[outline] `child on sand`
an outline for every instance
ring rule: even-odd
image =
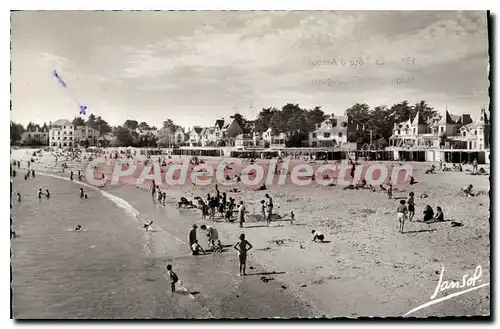
[[[473,186],[471,183],[470,185],[469,185],[461,190],[464,192],[466,196],[473,196],[472,191],[471,193]]]
[[[175,292],[175,285],[178,281],[178,277],[176,273],[172,270],[172,265],[168,264],[166,268],[169,275],[171,286],[171,292]]]
[[[202,253],[204,254],[205,252],[201,246],[199,245],[198,240],[195,240],[193,244],[191,245],[192,255],[200,255],[198,254]]]
[[[323,233],[320,232],[315,230],[312,230],[311,232],[313,235],[313,237],[312,241],[315,242],[322,242],[324,241],[324,237]]]
[[[406,206],[405,205],[406,201],[405,200],[401,200],[400,203],[397,208],[397,216],[399,223],[399,233],[403,234],[404,230],[404,221],[405,221],[408,210]]]
[[[240,242],[239,240],[234,246],[234,248],[238,251],[239,257],[239,273],[240,277],[241,275],[245,276],[246,274],[246,260],[248,251],[252,249],[254,247],[246,240],[245,239],[245,234],[241,234],[239,238]]]
[[[415,213],[415,209],[414,194],[413,192],[410,192],[409,195],[407,202],[408,206],[408,218],[411,222],[413,218]]]
[[[45,194],[47,198],[50,198],[50,193],[48,189],[46,189],[46,194]]]

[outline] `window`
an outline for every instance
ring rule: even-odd
[[[332,123],[332,127],[336,127],[337,125],[337,120],[336,119],[332,119],[331,121]]]
[[[474,132],[477,137],[477,130],[474,131]]]
[[[442,133],[444,132],[444,127],[440,127],[441,134]]]
[[[466,131],[463,131],[463,137],[466,137]]]
[[[416,128],[413,128],[413,134],[416,134]]]
[[[312,133],[312,138],[316,138],[316,133]]]
[[[330,133],[323,133],[323,135],[325,138],[329,138],[330,137]]]
[[[342,132],[339,132],[338,134],[339,138],[342,138],[343,135]]]

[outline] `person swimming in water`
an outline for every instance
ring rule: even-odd
[[[81,225],[77,225],[74,229],[74,231],[81,231],[82,227]]]

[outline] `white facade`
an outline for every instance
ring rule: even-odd
[[[67,147],[75,147],[75,128],[72,123],[68,120],[64,119],[60,119],[50,124],[49,133],[49,145],[52,147],[62,148]]]

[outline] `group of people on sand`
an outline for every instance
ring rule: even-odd
[[[414,192],[410,192],[408,198],[405,200],[401,200],[397,208],[397,217],[399,224],[399,233],[404,234],[404,228],[405,220],[413,221],[415,214],[415,205]],[[440,222],[444,221],[444,214],[441,207],[439,206],[436,207],[437,210],[435,215],[431,205],[426,205],[423,212],[423,222],[429,224],[435,222]]]

